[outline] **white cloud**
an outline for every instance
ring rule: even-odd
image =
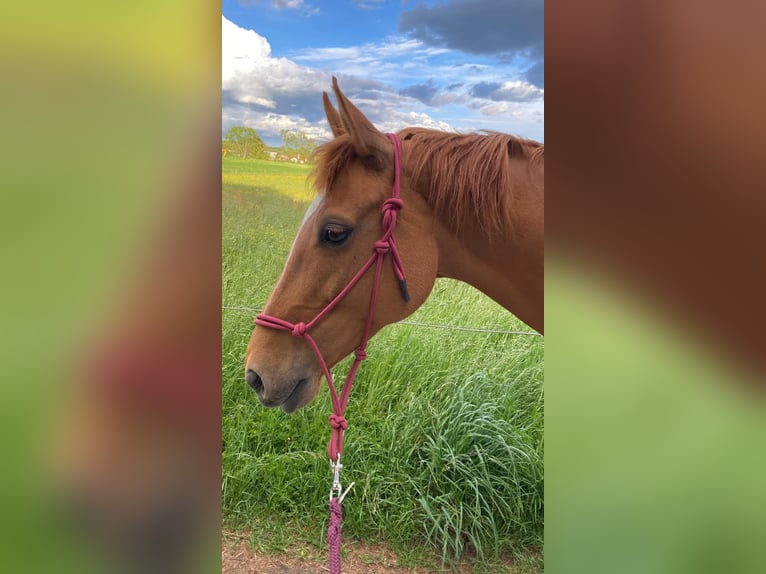
[[[380,130],[397,131],[409,126],[418,126],[450,131],[470,131],[490,129],[542,139],[542,109],[542,90],[525,82],[508,78],[508,70],[453,58],[453,54],[441,55],[447,50],[427,46],[419,41],[393,37],[380,42],[348,47],[329,47],[295,52],[288,57],[275,57],[267,39],[252,30],[245,29],[222,17],[222,83],[223,97],[222,126],[224,131],[233,125],[244,125],[255,128],[267,143],[279,144],[281,129],[299,129],[320,140],[331,137],[322,108],[321,92],[330,90],[332,74],[338,76],[342,88]],[[434,79],[432,98],[412,97],[417,92],[407,89],[430,83],[429,77]],[[492,86],[492,98],[478,97],[470,91],[478,81]]]
[[[455,131],[454,128],[447,123],[442,121],[432,119],[431,117],[424,113],[420,113],[412,111],[402,115],[404,120],[406,118],[406,126],[421,127],[446,131]],[[398,129],[401,129],[401,124]]]
[[[493,102],[488,104],[480,106],[478,109],[484,114],[493,116],[498,115],[504,115],[509,114],[516,119],[521,119],[523,116],[516,105],[509,102]]]
[[[501,87],[494,91],[492,95],[492,99],[512,101],[529,101],[543,97],[544,90],[524,81],[507,81],[502,84]]]
[[[304,0],[271,0],[272,5],[276,8],[300,8],[304,4]]]
[[[241,28],[224,17],[222,17],[222,77],[225,89],[227,82],[240,73],[252,73],[259,63],[271,57],[271,48],[267,40],[253,31]]]
[[[222,17],[222,88],[224,92],[224,105],[222,121],[224,131],[232,125],[246,125],[259,131],[261,136],[276,143],[281,129],[299,129],[318,139],[328,139],[331,135],[326,123],[321,102],[321,93],[330,89],[332,74],[301,65],[290,59],[273,57],[268,40],[253,31],[242,28]],[[447,123],[432,119],[428,114],[398,110],[404,100],[395,89],[380,82],[365,79],[370,72],[370,67],[361,66],[355,73],[349,74],[347,69],[336,70],[345,92],[356,90],[359,95],[353,99],[382,130],[398,130],[409,125],[425,126],[440,129],[451,129]],[[366,47],[321,49],[322,58],[343,59],[363,56]],[[382,45],[369,52],[371,58],[378,58],[382,54],[403,53],[414,46],[410,43],[404,46]],[[307,54],[302,60],[307,62],[313,59]]]
[[[313,90],[327,79],[327,75],[299,66],[287,58],[272,58],[271,48],[267,40],[253,31],[241,28],[223,17],[222,42],[222,73],[223,89],[242,90],[254,90],[263,92],[288,90],[297,91]],[[262,97],[267,100],[272,100],[262,93],[255,93],[248,91],[248,95],[254,97]]]
[[[320,65],[326,69],[331,69],[343,74],[365,76],[373,72],[378,80],[391,82],[400,81],[404,78],[421,79],[424,68],[430,68],[432,74],[436,66],[428,59],[450,52],[446,49],[428,46],[419,40],[406,39],[397,36],[387,38],[380,42],[366,43],[360,46],[342,47],[313,48],[296,51],[291,56],[295,61],[315,65]],[[444,73],[454,74],[450,66],[445,66]]]
[[[544,90],[533,85],[525,81],[518,80],[505,82],[487,81],[482,81],[474,84],[471,89],[471,94],[480,101],[492,100],[498,102],[525,102],[530,103],[543,100],[544,94]]]
[[[248,94],[243,94],[239,99],[240,103],[251,104],[272,109],[276,107],[276,101]]]
[[[304,16],[314,16],[320,12],[319,8],[313,6],[305,2],[305,0],[270,0],[271,7],[278,10],[294,10]],[[258,4],[260,0],[240,0],[240,4]]]
[[[273,57],[268,41],[254,31],[241,28],[223,16],[222,23],[222,88],[224,96],[224,130],[228,119],[229,125],[240,124],[255,128],[261,135],[273,141],[279,137],[279,129],[297,127],[298,121],[287,122],[280,128],[270,115],[303,117],[305,122],[306,106],[314,110],[315,119],[319,121],[318,111],[321,107],[321,91],[329,86],[330,78],[328,74],[303,67],[288,59]]]
[[[302,51],[293,57],[296,61],[312,62],[320,61],[321,62],[353,59],[356,60],[362,57],[363,47],[329,47],[325,48],[318,48]]]
[[[309,4],[301,0],[271,0],[271,3],[274,8],[281,9],[294,9],[306,16],[313,16],[320,13],[320,9]]]

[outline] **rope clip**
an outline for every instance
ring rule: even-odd
[[[340,503],[341,503],[351,489],[356,484],[353,482],[343,491],[340,479],[340,472],[343,466],[340,461],[340,455],[336,463],[330,460],[330,466],[333,473],[333,482],[330,491],[329,498],[332,502],[333,496],[337,497]]]

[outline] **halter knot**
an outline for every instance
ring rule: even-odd
[[[389,252],[391,248],[389,241],[380,240],[375,242],[374,242],[373,246],[376,252],[381,255],[384,255]]]
[[[292,331],[292,335],[296,337],[303,337],[307,331],[307,327],[305,323],[299,322],[293,326]]]
[[[381,210],[383,214],[389,211],[394,210],[398,211],[402,209],[404,205],[403,201],[397,197],[393,197],[384,201]]]
[[[361,349],[357,349],[354,353],[357,360],[359,361],[363,361],[367,359],[367,355],[365,351]]]
[[[331,427],[335,430],[341,430],[345,431],[347,428],[347,422],[345,418],[341,415],[331,414],[329,417],[329,423]]]

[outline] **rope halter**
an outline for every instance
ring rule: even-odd
[[[331,437],[328,447],[328,455],[332,464],[339,465],[343,447],[343,435],[348,425],[344,415],[352,385],[361,362],[367,358],[366,347],[370,337],[381,278],[384,258],[390,253],[394,272],[399,282],[401,293],[405,302],[409,302],[409,296],[404,269],[398,250],[394,234],[399,212],[405,206],[400,196],[400,180],[402,149],[402,143],[395,134],[386,134],[393,146],[394,179],[390,198],[385,201],[381,207],[382,219],[382,234],[379,240],[373,243],[373,251],[369,258],[341,291],[310,321],[294,323],[262,313],[257,315],[254,322],[258,326],[290,332],[293,336],[305,339],[311,347],[320,365],[330,390],[333,412],[329,418]],[[343,300],[369,269],[374,266],[374,277],[367,318],[360,343],[354,353],[355,358],[339,394],[336,389],[329,367],[310,332],[339,302]]]

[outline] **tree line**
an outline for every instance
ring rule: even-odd
[[[256,158],[263,157],[268,148],[255,129],[243,126],[232,126],[227,132],[222,142],[222,153],[226,155],[231,154],[243,158]],[[283,144],[276,151],[277,156],[285,156],[289,158],[295,158],[299,161],[307,161],[317,144],[316,140],[310,137],[306,133],[299,130],[289,130],[285,129],[280,131]]]

